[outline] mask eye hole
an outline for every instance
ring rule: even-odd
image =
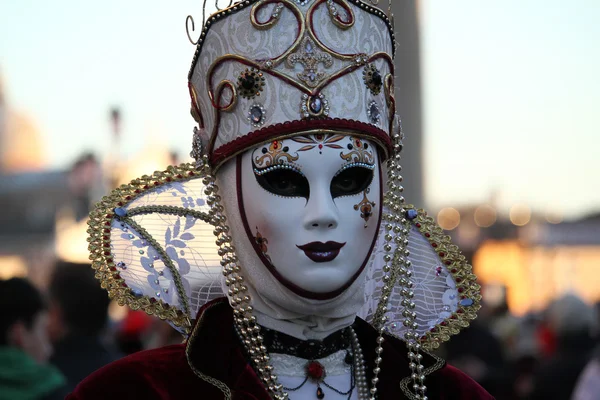
[[[330,190],[333,198],[358,194],[368,188],[373,179],[373,170],[363,167],[355,166],[353,167],[345,168],[342,172],[338,173],[332,180],[330,187]]]
[[[255,172],[256,180],[262,188],[273,194],[285,197],[302,197],[308,200],[310,191],[309,190],[309,184],[305,176],[298,171],[291,169],[276,168],[267,172]]]

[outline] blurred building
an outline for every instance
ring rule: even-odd
[[[600,234],[600,214],[573,221],[561,221],[560,216],[536,214],[523,205],[515,205],[506,216],[498,213],[494,206],[485,204],[471,207],[443,208],[437,215],[437,221],[452,237],[472,263],[476,274],[484,286],[489,288],[488,299],[492,301],[493,293],[501,293],[493,288],[503,287],[507,290],[502,292],[512,312],[519,315],[544,309],[552,300],[570,292],[575,293],[588,302],[593,303],[600,301]]]
[[[88,261],[87,216],[92,206],[114,186],[125,183],[142,175],[165,169],[170,164],[177,162],[177,156],[162,144],[151,144],[129,160],[105,161],[103,166],[94,154],[83,152],[71,166],[63,170],[50,170],[47,165],[40,132],[26,115],[11,108],[6,91],[6,86],[0,75],[0,279],[18,275],[28,275],[38,284],[43,286],[56,260],[84,263]],[[114,108],[111,112],[113,132],[107,132],[107,141],[113,136],[113,147],[118,146],[118,141],[114,140],[119,133],[120,111]]]
[[[39,132],[27,115],[13,111],[8,101],[4,83],[0,75],[0,278],[26,274],[29,266],[36,268],[35,278],[43,279],[43,272],[52,261],[54,221],[57,207],[65,202],[67,194],[67,178],[65,172],[44,170],[46,160]]]
[[[422,149],[423,137],[422,120],[421,59],[418,8],[419,4],[418,0],[411,0],[407,1],[392,1],[391,10],[394,16],[396,45],[395,64],[396,75],[395,80],[395,95],[397,112],[402,119],[402,125],[405,136],[404,145],[411,150],[402,152],[402,160],[405,195],[407,201],[420,207],[424,207],[423,180],[423,158]],[[387,2],[381,2],[380,7],[385,9]]]
[[[0,74],[0,170],[6,173],[11,172],[37,171],[43,169],[46,165],[47,158],[43,146],[43,142],[38,130],[33,121],[28,115],[18,112],[10,107],[7,98],[6,87]]]

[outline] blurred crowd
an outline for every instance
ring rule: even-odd
[[[59,262],[54,268],[47,288],[38,288],[26,278],[13,278],[0,281],[0,400],[10,400],[63,399],[79,382],[99,368],[119,358],[137,351],[181,342],[182,336],[167,324],[140,312],[129,311],[112,304],[106,292],[95,278],[93,269],[89,265],[63,262]],[[109,308],[116,307],[123,313],[117,322],[109,316]]]
[[[99,368],[123,356],[142,350],[182,342],[182,337],[167,324],[138,311],[130,311],[111,304],[106,292],[94,277],[94,272],[89,265],[60,262],[54,267],[48,287],[40,289],[24,278],[14,278],[0,281],[0,399],[62,399],[84,378]],[[499,400],[525,399],[584,400],[600,399],[600,353],[598,307],[594,308],[574,295],[569,294],[551,303],[544,311],[518,318],[511,315],[505,303],[495,305],[485,304],[478,320],[440,349],[440,355],[475,379]],[[114,307],[124,314],[117,318],[108,311]]]
[[[568,294],[553,301],[541,312],[531,313],[520,318],[511,315],[505,302],[497,305],[484,304],[477,319],[465,330],[448,342],[442,349],[442,354],[448,362],[461,369],[477,381],[499,400],[548,400],[600,400],[600,343],[598,334],[600,305],[593,306],[586,303],[574,294]]]

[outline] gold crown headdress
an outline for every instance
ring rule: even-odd
[[[358,0],[315,0],[311,1],[275,0],[246,0],[237,3],[209,17],[197,43],[197,48],[189,75],[189,86],[194,116],[209,138],[206,149],[215,168],[234,155],[258,144],[313,130],[341,131],[367,137],[379,144],[386,156],[390,154],[395,107],[393,81],[393,64],[394,38],[390,20],[384,11]]]

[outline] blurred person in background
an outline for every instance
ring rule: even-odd
[[[595,310],[574,294],[569,294],[551,303],[546,312],[546,324],[555,337],[556,348],[554,353],[545,360],[542,360],[534,374],[532,400],[542,399],[567,400],[571,398],[578,377],[590,359],[594,346],[594,341],[592,333],[596,323]]]
[[[579,378],[575,389],[573,393],[572,400],[596,400],[600,399],[600,348],[597,348],[591,360],[587,365]]]
[[[600,400],[600,336],[599,332],[600,328],[600,302],[595,304],[596,316],[595,336],[596,342],[596,348],[590,360],[579,377],[577,383],[576,387],[573,393],[572,400]]]
[[[531,313],[524,316],[519,322],[517,337],[513,347],[509,361],[510,375],[512,375],[512,386],[515,399],[520,399],[524,400],[529,399],[533,390],[533,377],[539,361],[542,348],[539,334],[540,317],[535,313]]]
[[[102,170],[99,162],[93,153],[86,152],[79,156],[71,168],[68,175],[68,181],[70,192],[71,206],[76,220],[79,221],[87,216],[94,201],[98,200],[105,189],[102,184]]]
[[[50,282],[49,293],[50,300],[49,311],[49,328],[50,336],[55,346],[55,351],[50,361],[66,376],[68,389],[72,390],[82,379],[99,368],[119,358],[120,354],[109,345],[104,342],[102,337],[108,320],[108,309],[110,301],[106,292],[101,288],[99,283],[94,277],[94,272],[89,265],[63,262],[58,262]]]
[[[144,350],[146,346],[145,342],[146,338],[150,333],[154,319],[143,311],[139,310],[128,310],[126,316],[120,323],[117,329],[116,336],[116,343],[119,349],[123,354],[128,355]]]
[[[52,350],[47,335],[48,316],[43,297],[35,287],[25,279],[19,278],[13,278],[8,280],[0,280],[0,400],[7,400],[42,400],[63,399],[68,392],[65,387],[65,379],[56,368],[46,364]]]
[[[476,320],[471,322],[470,326],[444,345],[446,361],[464,372],[476,381],[498,400],[513,399],[514,397],[510,384],[502,342],[492,333],[485,321]]]

